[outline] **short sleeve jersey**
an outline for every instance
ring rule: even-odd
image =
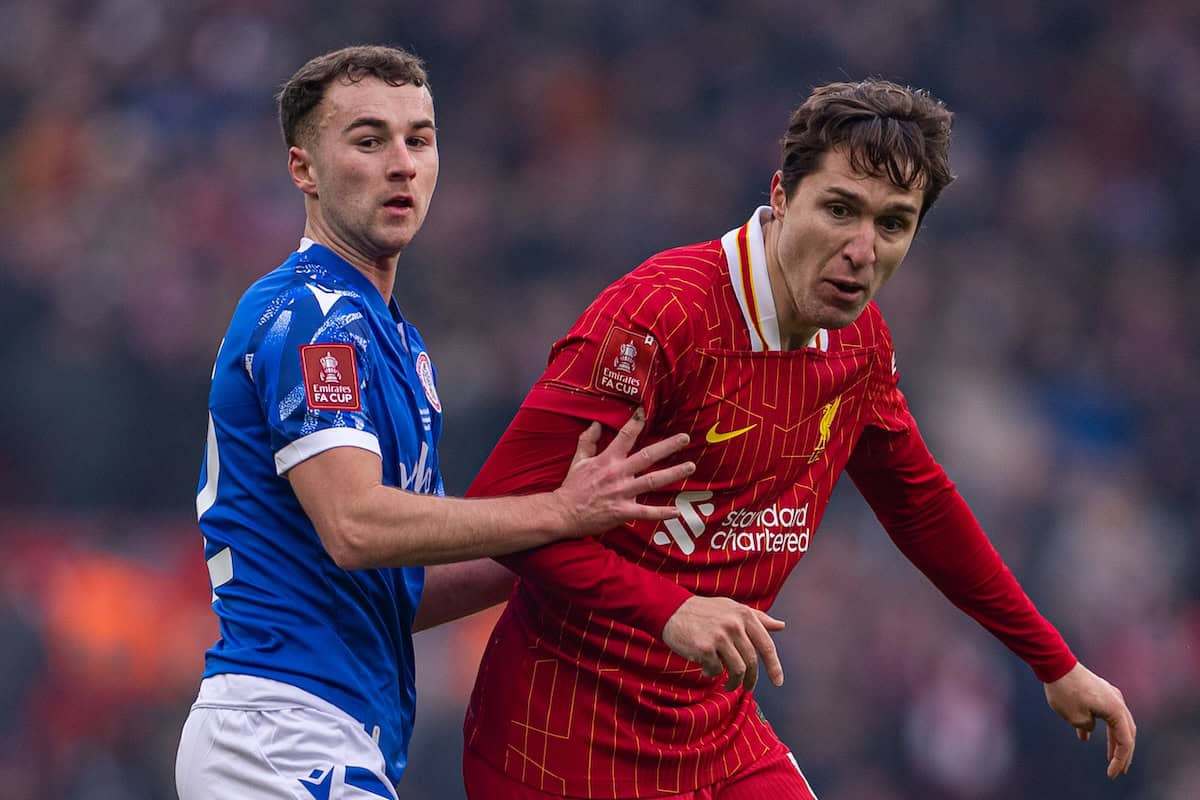
[[[344,571],[328,555],[285,476],[292,467],[330,448],[350,446],[380,455],[383,484],[419,493],[443,493],[436,452],[442,424],[435,371],[419,333],[364,275],[330,250],[307,239],[287,261],[252,285],[240,300],[216,359],[210,396],[207,449],[200,476],[197,508],[212,585],[212,606],[219,619],[220,638],[206,654],[205,676],[234,673],[265,677],[298,687],[342,708],[378,739],[391,780],[398,781],[404,769],[415,704],[412,623],[425,579],[422,567]]]

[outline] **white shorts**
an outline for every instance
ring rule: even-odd
[[[383,754],[361,724],[336,706],[293,686],[262,678],[244,675],[219,675],[204,679],[184,726],[176,760],[176,786],[180,800],[277,800],[284,797],[299,800],[399,800],[385,772]]]

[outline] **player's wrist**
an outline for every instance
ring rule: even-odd
[[[1041,682],[1048,685],[1057,681],[1074,671],[1081,663],[1069,649],[1050,658],[1028,664]]]
[[[536,504],[531,511],[533,520],[537,520],[534,527],[544,543],[550,543],[570,536],[576,533],[580,526],[580,516],[576,507],[561,487],[552,491],[528,496]]]

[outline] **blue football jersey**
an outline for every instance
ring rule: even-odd
[[[228,672],[259,676],[292,684],[345,710],[379,740],[393,782],[403,773],[413,722],[415,699],[412,624],[425,579],[423,567],[344,571],[328,555],[285,476],[291,466],[339,445],[363,448],[381,455],[384,484],[419,493],[443,494],[437,454],[442,422],[434,369],[419,333],[362,273],[328,249],[305,239],[296,254],[250,287],[239,302],[216,359],[210,392],[207,450],[200,477],[197,509],[212,585],[212,606],[219,619],[220,638],[206,654],[205,677]]]

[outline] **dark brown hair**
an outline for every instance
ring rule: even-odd
[[[323,98],[327,87],[336,79],[348,84],[355,83],[369,77],[377,78],[393,86],[408,85],[428,87],[428,79],[422,60],[413,54],[398,48],[374,45],[361,45],[343,48],[314,58],[302,66],[281,88],[276,97],[280,124],[285,142],[289,146],[305,146],[315,132],[311,114]]]
[[[917,186],[923,187],[924,199],[920,215],[922,219],[945,187],[955,179],[949,168],[948,152],[953,113],[927,92],[880,79],[870,79],[858,82],[839,82],[817,87],[792,115],[782,143],[781,183],[787,197],[791,197],[796,187],[804,177],[818,169],[823,156],[837,146],[845,147],[851,166],[864,174],[884,178],[905,191]]]

